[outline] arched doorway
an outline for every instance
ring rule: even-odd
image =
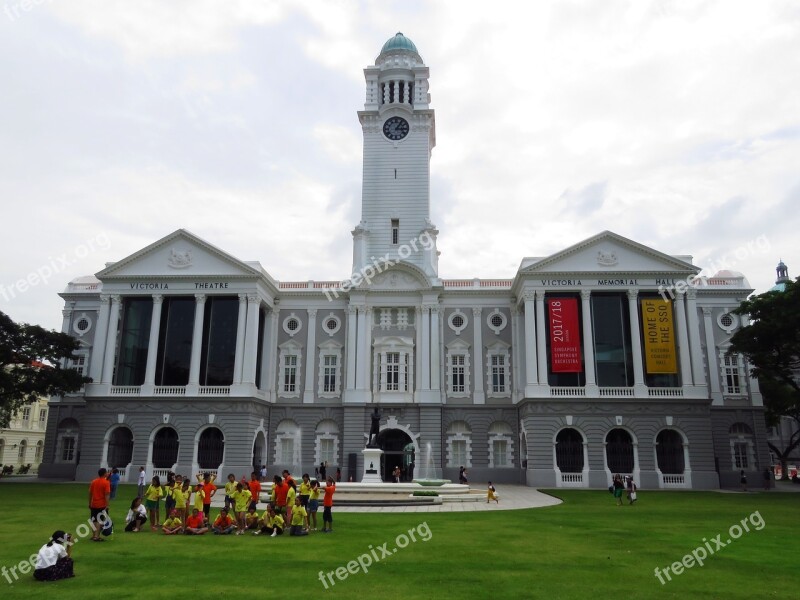
[[[152,448],[152,463],[154,468],[159,469],[172,469],[177,462],[179,445],[179,438],[177,432],[172,427],[164,427],[157,432],[153,439]]]
[[[260,431],[256,433],[253,448],[253,457],[252,461],[254,470],[260,474],[261,468],[266,465],[266,440],[264,432]]]
[[[109,438],[108,447],[107,462],[108,468],[124,468],[131,463],[132,459],[134,441],[132,431],[126,427],[116,427],[112,432]]]
[[[681,436],[676,430],[666,429],[660,432],[656,439],[656,454],[658,467],[662,474],[683,474],[685,469],[685,462],[683,440]]]
[[[415,462],[415,447],[413,441],[409,435],[400,429],[385,429],[376,436],[376,444],[383,450],[381,470],[382,481],[392,481],[392,472],[397,466],[401,468],[403,480],[410,480],[413,475],[413,466]]]
[[[584,461],[583,438],[579,432],[572,428],[567,428],[561,430],[556,437],[556,463],[559,470],[563,473],[579,473],[583,471],[584,465]]]
[[[224,448],[224,436],[222,431],[216,427],[207,427],[201,434],[198,440],[197,456],[198,464],[200,470],[211,470],[216,471],[223,462]]]
[[[613,474],[633,474],[635,462],[633,442],[630,433],[623,429],[617,428],[610,430],[606,438],[606,456],[608,469]]]

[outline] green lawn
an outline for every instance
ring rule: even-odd
[[[313,534],[305,538],[239,536],[168,537],[148,532],[133,534],[121,532],[133,486],[123,486],[111,508],[119,527],[113,537],[102,544],[80,541],[74,548],[76,578],[53,583],[38,583],[26,574],[12,584],[0,576],[0,598],[129,598],[204,598],[249,594],[259,597],[285,597],[398,598],[488,598],[494,600],[514,598],[796,598],[800,525],[797,518],[800,495],[787,493],[724,494],[709,492],[642,492],[636,506],[616,507],[610,494],[602,491],[552,491],[565,501],[559,506],[538,509],[454,514],[404,513],[366,514],[334,512],[335,534]],[[55,528],[72,531],[88,518],[86,484],[21,484],[4,482],[0,484],[0,542],[0,565],[8,569],[35,553]],[[719,535],[726,543],[730,528],[757,511],[746,532],[705,560],[705,566],[693,566],[662,585],[654,574],[655,567],[665,568],[704,543]],[[373,563],[366,574],[360,571],[324,588],[318,572],[332,572],[371,550]],[[413,529],[418,540],[375,563],[382,544],[395,549],[397,536]]]

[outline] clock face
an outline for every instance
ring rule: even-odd
[[[409,123],[404,119],[400,117],[391,117],[383,124],[383,132],[386,137],[391,140],[399,140],[405,137],[409,131]]]

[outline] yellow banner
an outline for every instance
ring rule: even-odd
[[[641,299],[641,307],[646,370],[648,374],[677,374],[676,349],[672,305],[671,301],[660,299]]]

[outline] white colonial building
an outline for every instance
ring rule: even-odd
[[[727,272],[701,279],[690,257],[668,255],[607,231],[550,256],[524,258],[514,279],[443,279],[438,272],[437,229],[430,221],[430,157],[436,140],[427,69],[411,40],[398,33],[384,45],[374,65],[365,69],[366,102],[359,114],[364,140],[362,219],[353,231],[353,274],[343,281],[276,282],[258,262],[244,262],[181,229],[89,277],[71,282],[66,290],[63,328],[82,342],[75,365],[94,379],[81,393],[51,400],[42,476],[91,477],[100,466],[183,472],[220,469],[240,475],[263,463],[271,471],[311,472],[321,461],[358,479],[372,410],[377,406],[382,414],[378,442],[385,452],[384,474],[399,465],[409,477],[427,456],[451,479],[465,466],[473,481],[525,482],[534,486],[607,487],[614,472],[629,473],[647,488],[710,488],[737,483],[740,468],[754,474],[768,464],[761,396],[741,357],[728,355],[728,339],[743,321],[731,312],[752,291],[742,274]]]

